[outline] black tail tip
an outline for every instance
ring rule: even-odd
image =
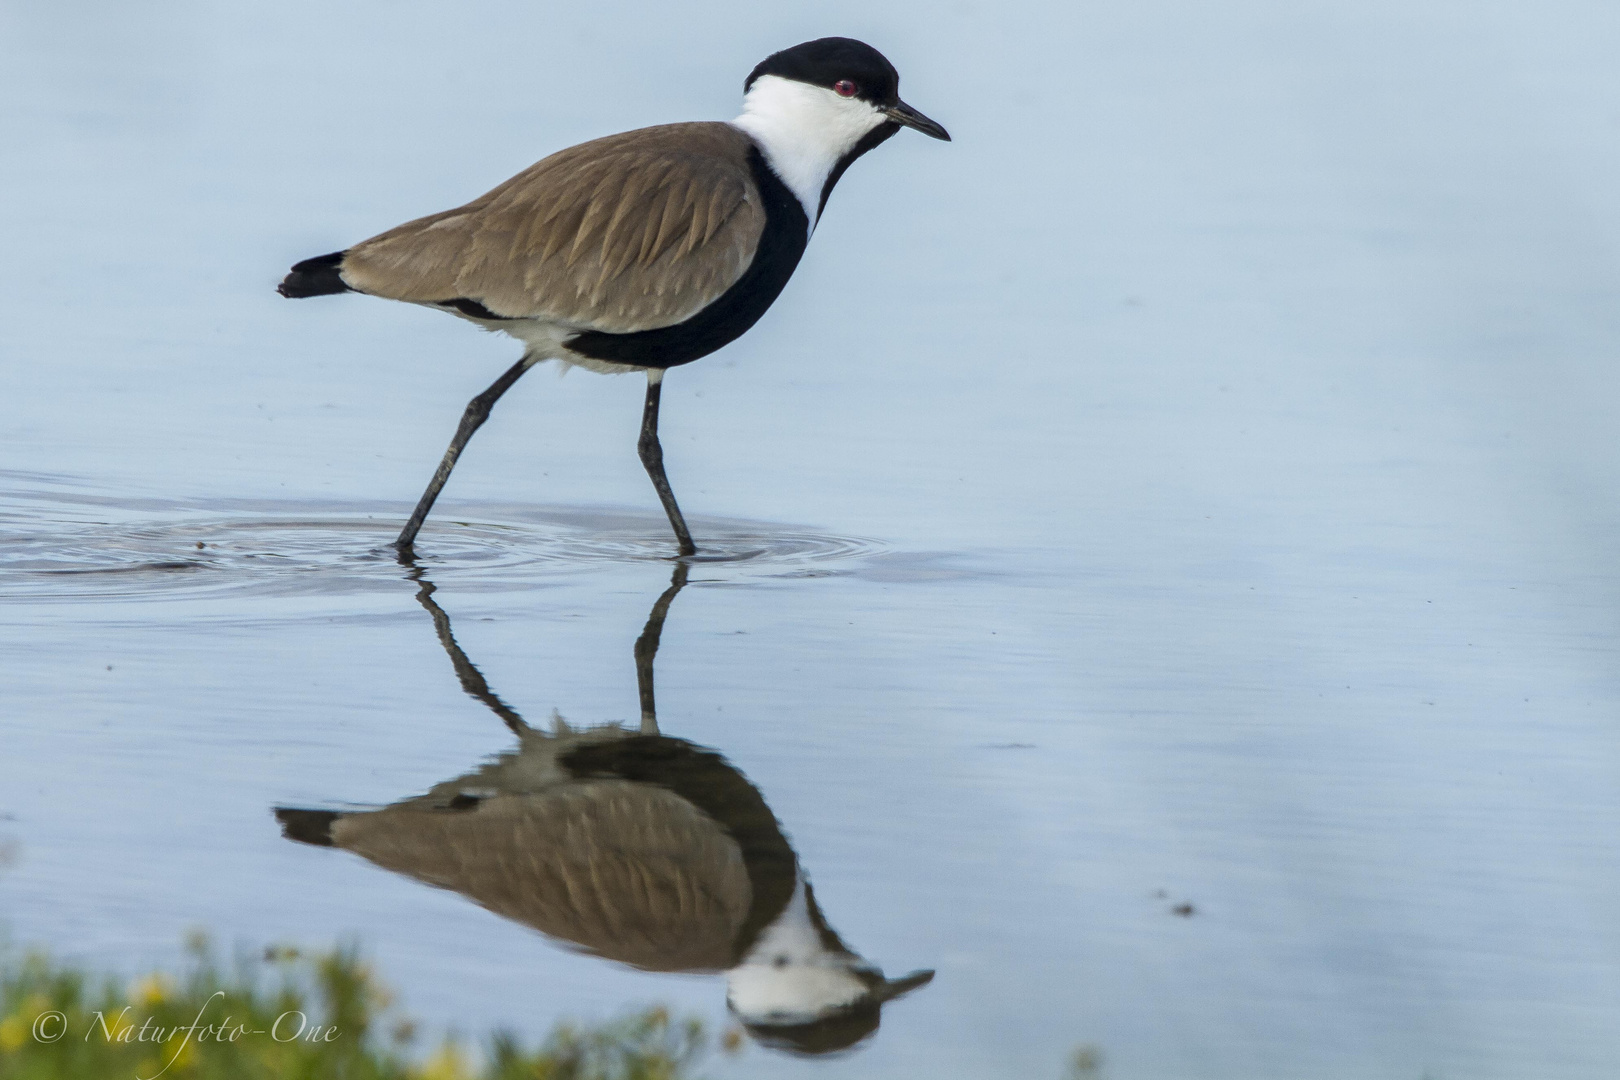
[[[331,833],[333,823],[341,815],[332,811],[285,808],[274,809],[276,819],[282,825],[284,838],[311,845],[330,847],[334,845]]]
[[[341,279],[339,272],[345,252],[335,252],[296,263],[278,287],[278,292],[286,298],[301,298],[354,291]]]

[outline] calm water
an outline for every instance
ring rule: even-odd
[[[0,4],[0,598],[0,923],[11,938],[118,971],[176,964],[187,927],[248,943],[360,939],[412,1013],[438,1028],[524,1030],[661,1001],[726,1024],[725,977],[605,960],[367,857],[284,839],[275,808],[364,811],[419,797],[521,746],[491,698],[538,730],[640,722],[635,644],[666,597],[656,675],[659,745],[721,755],[728,790],[757,792],[841,941],[893,977],[932,968],[851,1057],[811,1061],[752,1044],[723,1075],[1058,1076],[1076,1044],[1100,1046],[1109,1078],[1612,1077],[1620,1063],[1620,577],[1616,565],[1620,364],[1620,8],[1597,3],[1373,4],[821,5],[790,15],[739,4],[470,5],[452,21],[436,5]],[[466,402],[516,357],[516,346],[435,314],[353,296],[289,304],[271,291],[287,265],[472,196],[554,148],[645,123],[734,116],[742,78],[770,50],[826,32],[865,37],[897,62],[906,98],[953,131],[950,146],[904,132],[844,178],[794,283],[751,335],[665,383],[663,434],[672,481],[705,552],[674,596],[667,527],[634,453],[641,381],[533,372],[471,444],[410,568],[386,550]]]

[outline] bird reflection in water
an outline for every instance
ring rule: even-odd
[[[421,882],[460,893],[487,909],[583,951],[653,972],[725,972],[728,1006],[757,1041],[769,1047],[810,1056],[847,1049],[877,1030],[883,1004],[932,980],[932,970],[893,980],[846,946],[824,918],[794,851],[758,790],[718,752],[658,732],[652,670],[665,618],[689,571],[680,562],[634,647],[641,708],[639,731],[614,724],[576,729],[555,715],[551,732],[532,727],[494,692],[454,639],[448,616],[432,598],[435,587],[414,567],[419,602],[427,609],[464,690],[494,711],[518,738],[518,746],[466,775],[438,784],[425,794],[364,812],[277,808],[285,837],[304,843],[341,848]]]

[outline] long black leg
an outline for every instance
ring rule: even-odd
[[[673,599],[686,584],[689,568],[686,562],[678,562],[672,576],[671,583],[654,604],[642,633],[635,643],[634,649],[641,713],[641,734],[658,734],[657,728],[653,664],[659,647],[663,626]]]
[[[402,556],[400,562],[410,570],[408,576],[419,585],[417,600],[430,614],[440,643],[449,656],[458,679],[464,691],[490,708],[516,734],[522,735],[530,729],[526,721],[491,689],[481,672],[455,640],[448,615],[432,598],[436,588],[427,578],[421,567],[410,556]],[[641,711],[641,733],[658,735],[654,683],[654,665],[667,615],[674,599],[688,581],[689,565],[681,561],[675,566],[670,584],[654,603],[644,628],[633,647]]]
[[[454,638],[448,614],[431,598],[436,588],[423,574],[420,567],[407,563],[412,566],[411,576],[419,583],[418,602],[430,613],[440,643],[449,656],[458,679],[464,691],[487,706],[500,717],[513,733],[523,735],[530,727],[519,714],[502,700],[490,687],[479,669],[470,660]]]
[[[495,403],[533,363],[526,355],[508,370],[488,388],[469,402],[454,436],[433,477],[395,543],[395,547],[403,552],[408,552],[441,490],[447,481],[463,449],[473,434],[485,421]]]
[[[663,370],[649,368],[647,390],[641,431],[638,443],[639,455],[656,489],[676,535],[680,556],[691,556],[696,550],[664,471],[662,451],[657,432],[659,407]]]

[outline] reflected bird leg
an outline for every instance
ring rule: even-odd
[[[634,647],[641,712],[641,735],[659,735],[656,714],[653,667],[664,623],[673,599],[686,584],[689,570],[688,564],[682,562],[677,564],[672,576],[671,583],[654,604],[645,627]]]
[[[650,367],[647,371],[648,381],[641,432],[638,443],[639,455],[655,487],[678,540],[679,556],[695,555],[696,549],[665,474],[662,451],[657,432],[661,384],[664,371]]]
[[[526,354],[484,391],[469,402],[455,434],[432,479],[395,543],[395,547],[402,552],[410,551],[417,535],[466,444],[487,418],[495,402],[538,360]]]
[[[431,616],[440,642],[449,656],[461,686],[466,693],[483,703],[499,716],[513,733],[521,736],[531,729],[520,715],[495,694],[480,671],[470,660],[454,638],[448,614],[431,598],[436,588],[423,574],[420,567],[413,567],[411,577],[421,584],[416,598]]]

